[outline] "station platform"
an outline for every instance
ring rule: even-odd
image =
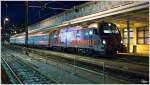
[[[149,54],[146,54],[142,53],[144,54],[140,53],[119,53],[117,54],[122,55],[132,57],[149,57]]]
[[[149,63],[149,54],[145,54],[133,53],[118,53],[118,57],[121,59],[128,59],[129,62],[132,63],[144,65],[147,65],[148,67]]]

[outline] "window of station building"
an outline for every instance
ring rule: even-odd
[[[124,30],[123,28],[123,40],[124,44],[127,44],[128,42],[128,32],[126,27]],[[130,44],[133,44],[133,29],[130,28],[129,32],[130,34],[129,33],[130,37],[129,36],[130,39]]]
[[[148,44],[149,42],[148,43],[149,39],[149,31],[148,27],[140,27],[138,28],[137,29],[137,44]]]

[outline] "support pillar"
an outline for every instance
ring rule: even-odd
[[[26,10],[25,14],[26,12],[25,17],[25,44],[26,48],[28,48],[28,1],[26,1],[25,4],[25,12]],[[28,56],[28,53],[26,49],[26,53]]]
[[[130,53],[130,18],[131,17],[127,16],[127,35],[128,33],[127,37],[128,35],[127,39],[128,37],[127,42],[128,40],[127,45],[127,52]]]

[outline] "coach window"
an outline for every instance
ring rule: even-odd
[[[137,29],[137,44],[148,44],[149,42],[148,43],[149,37],[149,31],[148,27],[140,27],[138,28]]]
[[[127,44],[128,42],[128,32],[126,28],[124,29],[123,30],[123,40],[124,44]],[[129,30],[130,36],[129,35],[130,40],[130,44],[133,44],[133,29],[131,29]]]

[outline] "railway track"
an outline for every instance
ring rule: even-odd
[[[138,76],[133,75],[129,75],[128,72],[117,71],[113,69],[110,69],[105,67],[105,63],[103,62],[99,62],[102,64],[99,66],[89,63],[87,63],[75,60],[74,62],[74,60],[61,57],[57,58],[59,57],[53,56],[49,57],[48,55],[41,54],[37,54],[41,56],[40,58],[46,59],[52,61],[58,62],[64,64],[66,64],[70,66],[75,67],[74,69],[78,69],[78,68],[92,73],[97,75],[104,76],[102,77],[104,81],[105,84],[107,81],[107,79],[105,79],[105,76],[115,76],[115,78],[119,80],[116,80],[123,83],[130,83],[128,82],[133,83],[140,83],[140,78],[138,78]],[[134,77],[131,77],[132,76]]]
[[[98,62],[103,66],[97,66],[93,64],[83,62],[75,60],[75,61],[71,59],[67,58],[59,57],[59,58],[54,55],[50,56],[48,53],[48,55],[41,52],[33,51],[35,50],[30,49],[29,55],[30,54],[34,54],[34,53],[38,54],[33,56],[36,56],[37,59],[38,56],[42,56],[39,58],[43,59],[41,58],[51,61],[53,61],[68,65],[74,68],[74,70],[79,69],[90,72],[91,73],[102,76],[102,80],[104,80],[103,83],[107,83],[105,81],[105,76],[111,75],[106,71],[105,70],[105,63],[103,62]],[[128,79],[122,80],[122,78],[120,77],[117,78],[120,80],[116,80],[123,83],[131,82],[130,83],[132,82],[128,81]],[[22,50],[17,50],[20,51]],[[107,82],[107,79],[106,80]]]
[[[87,83],[97,83],[93,81],[92,82],[93,78],[92,80],[89,79],[88,81],[88,78],[84,78],[80,76],[73,73],[72,75],[72,72],[67,72],[70,74],[65,75],[67,74],[65,72],[62,73],[65,73],[65,74],[61,74],[61,73],[65,68],[66,70],[66,67],[64,67],[65,65],[61,65],[65,63],[59,62],[56,64],[58,65],[56,71],[57,69],[60,73],[57,74],[59,75],[56,76],[57,75],[54,76],[50,75],[54,80],[55,81],[56,80],[58,84],[59,83],[84,83],[82,82]],[[11,50],[13,49],[10,50],[9,48],[10,53],[14,52],[12,53],[15,54],[11,56],[14,57],[14,55],[18,56],[16,57],[17,59],[20,58],[21,60],[28,59],[28,58],[24,56],[20,56],[20,57],[17,55],[18,53],[14,51],[16,49]],[[48,75],[49,76],[48,72],[47,74],[45,74],[44,71],[45,70],[49,69],[48,68],[43,70],[39,68],[42,68],[38,66],[37,66],[30,62],[29,64],[37,68],[39,72],[39,69],[41,73],[45,75]],[[73,79],[76,79],[75,82],[72,78],[71,81],[64,78],[66,78],[71,76],[77,76]],[[51,64],[55,63],[53,62],[54,63],[48,63],[50,64],[46,63],[49,65],[47,66],[51,68],[52,65]],[[11,59],[16,60],[12,58],[10,59],[10,58],[6,58],[10,61],[11,61]],[[58,76],[60,77],[58,78],[60,80],[57,80],[57,78],[53,78],[55,77],[59,77]],[[5,57],[4,51],[3,54]],[[38,62],[41,62],[39,59]],[[22,62],[19,63],[22,65],[21,63],[24,63]],[[39,84],[40,83],[41,85],[41,82],[37,83]],[[33,84],[31,82],[28,83]],[[36,56],[35,56],[33,57],[38,57]],[[34,60],[34,58],[31,59]],[[56,60],[55,64],[57,62]],[[49,70],[54,70],[52,69],[51,69]],[[25,57],[24,59],[22,58]],[[63,81],[66,80],[68,81]],[[63,68],[61,67],[63,66]],[[22,72],[21,70],[20,72]],[[49,73],[51,73],[50,71]],[[80,78],[78,79],[76,78]],[[102,78],[101,80],[103,80]],[[79,82],[77,81],[79,80]],[[44,65],[44,62],[43,63]],[[73,65],[72,66],[73,68]],[[81,81],[80,79],[81,78]],[[86,82],[87,81],[89,82]]]
[[[46,56],[42,54],[42,56],[38,54],[39,55],[30,55],[27,57],[31,59],[31,62],[33,59],[33,61],[37,59],[38,62],[43,62],[43,63],[45,62],[50,68],[52,64],[53,65],[57,67],[59,72],[57,76],[59,76],[61,80],[62,81],[56,80],[60,82],[58,83],[81,83],[79,82],[84,83],[100,83],[98,84],[103,83],[129,83],[128,81],[124,81],[120,79],[119,80],[115,78],[108,75],[105,75],[104,70],[104,68],[98,67],[97,66],[98,70],[97,72],[92,69],[90,69],[84,65],[83,67],[83,63],[81,67],[79,63],[79,62],[74,61],[70,60],[62,59],[64,58],[59,58],[55,56]],[[80,79],[74,80],[69,78],[69,76],[76,76],[76,78],[75,79],[80,77],[80,78],[84,80],[82,81],[77,81]],[[64,73],[66,74],[60,74],[63,70],[68,72],[68,74]],[[17,49],[16,56],[18,51],[21,53],[21,50],[18,50]],[[58,79],[53,76],[51,76],[55,79]],[[13,52],[12,50],[15,50],[13,49],[9,50]],[[25,59],[27,59],[26,56]],[[104,64],[103,61],[102,64]],[[45,72],[42,70],[41,70],[41,71]],[[15,53],[16,49],[14,52]],[[52,72],[47,72],[50,73]],[[31,54],[30,52],[29,54]],[[32,66],[32,63],[31,64]],[[87,81],[89,82],[86,82]]]
[[[91,65],[86,65],[88,64],[84,63],[77,61],[74,62],[72,59],[62,58],[64,57],[59,57],[59,58],[53,55],[54,56],[50,56],[50,55],[45,53],[44,51],[44,53],[40,52],[39,53],[36,49],[35,53],[34,50],[30,50],[30,54],[32,54],[36,53],[38,55],[34,55],[36,58],[39,54],[41,57],[41,58],[51,61],[55,61],[60,63],[60,60],[62,64],[66,63],[67,61],[67,64],[71,65],[71,66],[76,68],[80,68],[87,71],[88,69],[88,71],[92,71],[96,73],[102,72],[103,73],[104,73],[103,69],[103,67],[98,67],[94,66],[90,64]],[[140,79],[136,79],[136,76],[132,77],[130,77],[134,75],[128,76],[125,74],[129,74],[125,72],[125,73],[120,72],[123,73],[121,75],[117,72],[119,74],[115,75],[117,74],[112,74],[113,70],[111,69],[105,68],[104,69],[106,69],[105,72],[106,75],[112,75],[118,78],[119,79],[121,79],[118,81],[123,81],[121,80],[129,81],[131,83],[140,83]],[[124,81],[122,83],[126,83]],[[22,50],[17,50],[20,51]],[[96,67],[96,69],[94,68]],[[122,77],[123,76],[125,77]]]
[[[9,55],[9,56],[5,54],[5,56],[3,53],[2,60],[3,64],[5,64],[5,69],[7,66],[7,70],[8,68],[16,80],[16,83],[23,84],[49,84],[56,83],[55,81],[42,74],[38,71],[22,61],[13,55]]]

